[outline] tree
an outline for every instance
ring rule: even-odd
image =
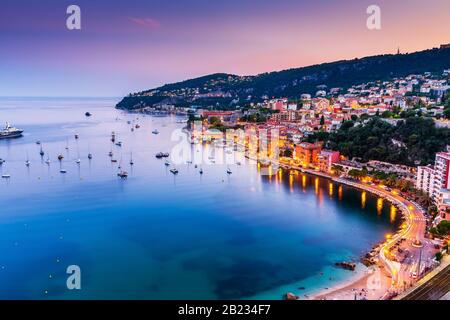
[[[444,108],[443,114],[446,119],[450,119],[450,107],[449,107],[445,109]]]
[[[209,118],[209,123],[212,125],[218,125],[222,122],[221,121],[218,117],[214,116],[213,116]]]

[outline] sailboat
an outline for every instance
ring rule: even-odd
[[[29,167],[31,163],[29,160],[28,151],[27,153],[27,159],[25,163],[27,167]]]
[[[132,152],[131,151],[130,165],[133,166],[134,165]]]
[[[122,169],[122,157],[120,161],[119,168],[118,166],[119,171],[117,175],[121,178],[123,179],[128,177],[128,172],[127,172],[123,170]]]
[[[50,165],[51,161],[49,156],[48,154],[46,161],[44,162],[48,165]]]
[[[45,153],[44,152],[42,148],[42,143],[40,146],[40,155],[41,157],[44,156]]]
[[[78,147],[77,148],[77,153],[78,159],[77,157],[76,163],[79,164],[81,163],[81,159],[80,159]]]

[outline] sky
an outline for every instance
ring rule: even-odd
[[[169,83],[217,72],[249,75],[344,59],[396,52],[399,46],[402,53],[418,51],[450,43],[450,24],[448,18],[450,1],[444,0],[231,0],[222,1],[202,0],[39,0],[0,0],[0,96],[82,96],[117,97]],[[66,26],[67,7],[74,4],[81,8],[81,30],[68,30]],[[366,25],[368,5],[377,4],[381,10],[381,30],[369,30]]]

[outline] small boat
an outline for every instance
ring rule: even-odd
[[[2,178],[7,179],[9,179],[11,177],[10,174],[2,174]]]
[[[86,112],[85,115],[87,117],[89,117],[93,115],[89,112]]]
[[[131,131],[134,132],[134,127],[133,128],[132,126]]]
[[[68,172],[67,171],[66,169],[60,169],[60,173],[64,174]]]
[[[138,125],[137,123],[135,126],[136,129],[139,129],[140,127],[139,123]]]
[[[48,166],[51,162],[50,158],[48,156],[45,162]]]
[[[115,132],[113,131],[111,135],[111,141],[114,142],[115,142]]]
[[[7,161],[5,160],[0,158],[0,165],[1,165]]]
[[[159,159],[164,157],[164,154],[161,152],[158,153],[154,156]]]
[[[44,156],[45,153],[44,152],[42,148],[42,146],[41,144],[40,151],[40,156]]]
[[[232,174],[232,172],[230,168],[227,169],[227,174]]]
[[[130,161],[130,165],[133,166],[134,165],[133,156],[131,152]]]
[[[76,138],[74,139],[79,139],[79,135],[77,134],[76,133],[74,137]]]
[[[131,124],[131,120],[130,122],[128,119],[127,124]]]
[[[77,159],[76,162],[78,164],[82,163],[81,162],[81,159]]]
[[[112,157],[113,156],[113,152],[111,151],[108,153],[109,157]]]
[[[126,171],[120,170],[117,175],[121,178],[123,179],[128,177],[128,173]]]
[[[238,162],[235,163],[240,166],[241,164],[242,163],[238,161]]]
[[[203,175],[201,174],[203,174],[203,170],[201,168],[199,171],[199,174]]]
[[[122,142],[120,141],[116,143],[115,144],[115,145],[121,147],[122,146]]]
[[[163,153],[163,157],[167,157],[165,158],[169,157],[169,153]]]
[[[165,164],[166,166],[170,166],[170,162],[168,161],[166,161]]]
[[[115,159],[111,159],[112,164],[113,163],[117,163],[117,160]]]
[[[174,174],[178,174],[178,170],[176,168],[172,168],[171,170],[170,168],[170,172]]]
[[[27,159],[25,163],[27,167],[29,167],[31,163],[29,160],[28,153],[27,151]]]
[[[36,141],[36,144],[39,145],[41,144],[41,141]]]
[[[93,156],[90,152],[88,155],[88,159],[90,160],[94,157]]]
[[[159,131],[156,129],[151,132],[154,134],[159,134]]]
[[[64,157],[61,153],[59,156],[58,154],[58,160],[61,161],[65,158]]]

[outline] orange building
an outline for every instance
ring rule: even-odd
[[[308,167],[312,165],[317,165],[319,160],[319,156],[321,152],[323,143],[321,142],[311,143],[305,142],[301,143],[295,147],[295,152],[294,159],[298,161],[299,161],[302,166]]]

